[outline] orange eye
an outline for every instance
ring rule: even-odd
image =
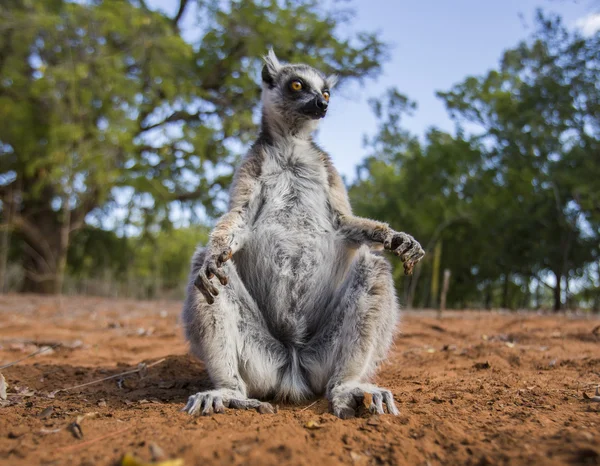
[[[322,94],[324,99],[328,102],[330,98],[330,94],[329,91],[323,91]]]
[[[297,80],[291,82],[290,86],[293,91],[300,91],[303,87],[301,82]]]

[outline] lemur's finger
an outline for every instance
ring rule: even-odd
[[[203,273],[199,273],[196,278],[194,283],[196,287],[205,297],[208,303],[210,304],[214,303],[214,296],[218,296],[218,291],[210,281],[207,276]]]
[[[424,257],[425,253],[419,245],[416,247],[407,252],[407,260],[412,262],[415,263],[417,262]]]
[[[205,298],[208,304],[213,304],[214,302],[215,301],[213,296],[206,290],[202,288],[198,288],[199,290]]]
[[[232,253],[231,249],[228,249],[228,250],[222,253],[221,254],[218,259],[219,261],[219,265],[227,261],[232,257]]]
[[[407,235],[403,233],[399,233],[394,236],[391,240],[390,248],[395,251],[400,247],[406,244],[410,244],[410,237]]]
[[[398,256],[400,256],[401,260],[403,261],[407,260],[405,258],[406,253],[411,250],[412,246],[413,248],[415,243],[414,241],[409,239],[405,242],[401,244],[398,248],[394,250],[394,253]]]
[[[221,271],[214,263],[210,263],[207,267],[207,276],[209,279],[216,275],[222,285],[227,285],[228,281],[227,277],[224,272]]]

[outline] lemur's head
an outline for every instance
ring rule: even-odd
[[[263,114],[269,119],[274,119],[283,123],[291,130],[301,131],[305,129],[314,129],[316,121],[325,116],[329,105],[330,93],[337,80],[335,75],[326,77],[321,72],[310,66],[303,64],[281,64],[271,49],[265,59],[265,64],[262,70],[262,90]]]

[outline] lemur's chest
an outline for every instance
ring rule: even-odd
[[[293,229],[305,229],[328,230],[331,222],[330,208],[328,201],[328,189],[326,169],[321,161],[310,150],[301,146],[281,149],[290,152],[272,152],[266,157],[261,170],[261,193],[256,221],[264,226],[273,225],[281,225]]]

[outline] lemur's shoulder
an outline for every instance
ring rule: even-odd
[[[229,209],[246,205],[256,187],[259,179],[261,175],[264,158],[264,142],[259,138],[250,148],[235,171],[230,191]]]
[[[346,215],[351,214],[351,206],[349,201],[346,187],[341,176],[334,165],[330,155],[317,144],[313,141],[311,142],[313,150],[317,152],[326,170],[331,203],[333,208],[340,213]]]

